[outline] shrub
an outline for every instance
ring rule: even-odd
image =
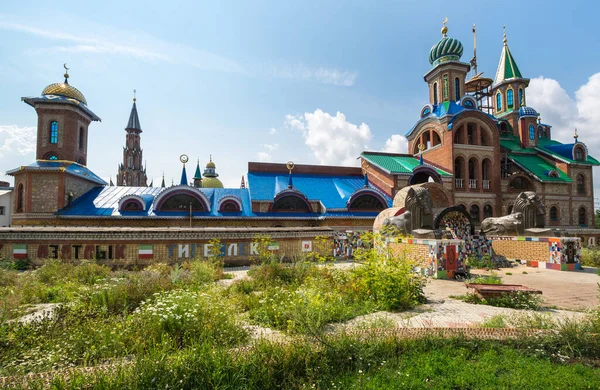
[[[470,255],[467,259],[467,265],[472,268],[485,268],[492,269],[494,268],[494,264],[492,259],[490,255],[479,256],[477,255]]]
[[[413,272],[413,263],[403,257],[393,257],[388,254],[382,254],[373,249],[367,250],[357,250],[355,257],[362,265],[349,271],[352,278],[352,284],[363,300],[372,300],[379,309],[397,311],[409,309],[425,301],[423,290],[426,278]]]
[[[586,266],[600,268],[600,248],[582,248],[581,253],[581,265]]]
[[[484,299],[473,293],[460,296],[452,296],[452,298],[458,299],[468,303],[479,304],[485,304],[493,306],[520,309],[539,310],[542,299],[540,295],[518,291],[513,293],[506,293],[496,297],[491,297]]]

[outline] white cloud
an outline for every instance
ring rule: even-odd
[[[293,65],[287,64],[281,65],[267,65],[268,73],[269,73],[277,77],[282,78],[299,80],[316,81],[325,84],[337,86],[353,86],[358,76],[357,72],[321,67],[312,68],[302,64],[297,64]]]
[[[279,145],[277,144],[263,144],[264,148],[271,152],[278,149],[279,147]]]
[[[387,139],[384,147],[382,151],[389,153],[407,153],[408,147],[408,141],[404,136],[400,135],[393,135],[388,139]]]
[[[35,153],[36,143],[36,127],[26,127],[20,128],[14,125],[0,125],[0,157],[4,158],[6,155],[13,154],[18,154],[24,156]]]
[[[564,90],[556,80],[540,76],[531,80],[529,87],[526,92],[527,104],[535,109],[540,113],[542,122],[552,126],[552,138],[565,143],[573,143],[573,137],[574,129],[577,128],[580,141],[586,144],[591,155],[600,159],[600,137],[598,137],[598,129],[600,129],[600,111],[597,106],[600,101],[600,72],[590,76],[589,80],[575,92],[575,98],[570,97],[568,93]],[[600,193],[600,168],[594,168],[594,181],[597,186],[594,191],[597,197]]]
[[[277,133],[277,129],[275,128],[270,128],[269,133],[271,135],[273,135]]]
[[[369,126],[364,123],[356,125],[347,121],[345,114],[338,112],[334,117],[318,108],[314,113],[306,113],[300,116],[286,115],[286,124],[290,127],[302,132],[306,145],[311,149],[318,162],[325,165],[357,165],[356,159],[362,150],[366,148],[365,143],[373,137]]]
[[[236,73],[253,73],[273,77],[306,81],[314,81],[329,85],[342,86],[353,86],[357,77],[357,73],[333,68],[319,67],[311,67],[301,64],[289,64],[243,65],[236,61],[211,52],[197,49],[191,46],[161,40],[152,36],[128,31],[117,31],[106,26],[90,24],[86,26],[82,33],[75,35],[49,28],[41,28],[28,24],[9,21],[0,14],[0,29],[27,34],[53,41],[68,43],[31,51],[38,53],[58,52],[79,53],[103,55],[109,54],[127,56],[150,62],[165,62],[171,64],[185,65],[207,70]]]
[[[270,153],[264,152],[258,152],[257,155],[259,161],[264,162],[271,162],[272,160],[272,156]]]

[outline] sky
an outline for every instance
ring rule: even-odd
[[[0,180],[12,181],[5,171],[35,161],[36,111],[19,100],[25,96],[38,96],[46,85],[63,81],[63,62],[70,68],[69,82],[85,95],[89,108],[103,120],[91,124],[88,139],[88,167],[104,179],[115,178],[122,155],[126,126],[132,104],[133,90],[137,89],[137,106],[143,131],[141,140],[149,178],[158,184],[164,171],[166,183],[177,182],[181,172],[180,154],[186,154],[203,168],[211,156],[226,187],[238,187],[250,161],[285,162],[291,160],[298,164],[358,165],[357,158],[362,150],[406,152],[405,133],[415,124],[428,97],[423,75],[429,70],[428,51],[441,37],[441,22],[448,16],[449,36],[461,40],[464,46],[463,62],[471,60],[473,47],[472,24],[477,24],[478,69],[493,79],[501,52],[503,24],[506,28],[509,46],[524,77],[531,78],[526,102],[541,113],[542,121],[553,126],[553,138],[570,143],[575,127],[593,155],[600,158],[600,64],[595,25],[600,3],[572,0],[568,2],[530,1],[358,1],[309,0],[297,1],[119,1],[85,2],[32,0],[26,3],[0,1]],[[595,169],[596,194],[600,197],[600,168]]]

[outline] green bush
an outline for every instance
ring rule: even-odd
[[[581,264],[584,266],[600,268],[600,248],[593,247],[595,248],[582,248],[581,253]]]
[[[502,281],[501,277],[499,277],[495,275],[488,275],[486,276],[479,276],[473,279],[469,280],[469,283],[478,284],[496,284],[500,285],[503,284]]]
[[[393,257],[387,254],[383,254],[374,249],[358,250],[354,258],[363,265],[351,269],[352,283],[358,295],[364,300],[372,300],[379,309],[397,311],[406,310],[426,301],[423,291],[426,281],[423,276],[416,274],[413,270],[414,264],[404,257]]]
[[[505,293],[495,297],[491,297],[484,299],[473,293],[460,296],[452,296],[452,298],[458,299],[468,303],[479,304],[485,304],[493,306],[518,309],[539,310],[542,299],[539,294],[532,294],[520,291],[512,293]]]
[[[477,255],[469,255],[467,259],[467,265],[472,268],[477,269],[485,268],[489,269],[493,269],[494,268],[494,264],[492,259],[490,255],[479,256]]]

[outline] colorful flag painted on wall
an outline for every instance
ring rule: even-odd
[[[27,258],[27,244],[13,244],[13,257],[16,258]]]
[[[312,241],[302,241],[302,252],[312,252]]]
[[[153,258],[153,246],[151,245],[139,245],[139,258],[142,259],[149,259]]]

